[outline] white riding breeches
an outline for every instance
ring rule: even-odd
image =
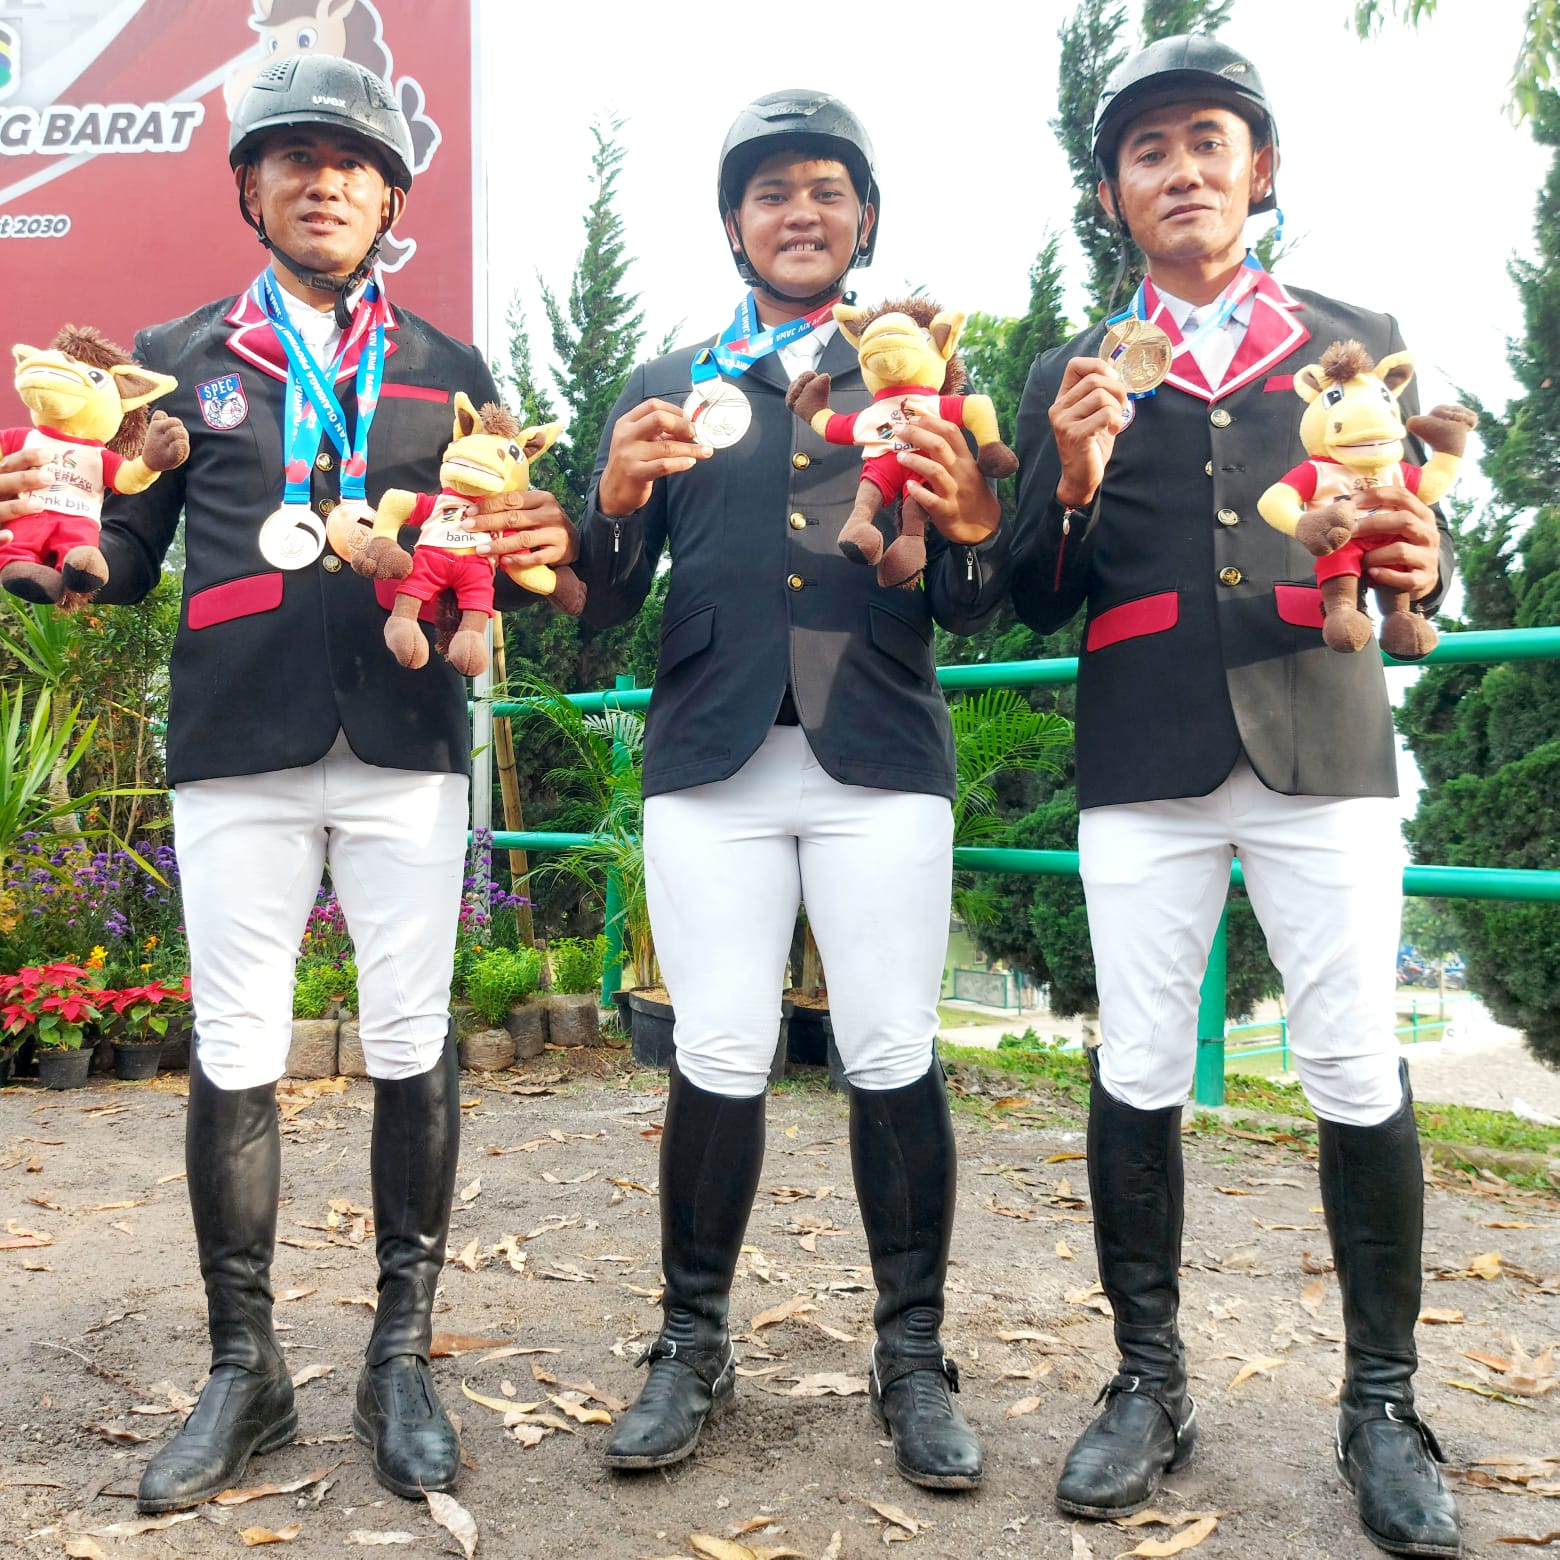
[[[364,764],[341,741],[316,764],[265,773],[180,784],[173,793],[174,828],[190,951],[198,1056],[207,1075],[218,1088],[240,1090],[282,1077],[290,1042],[294,973],[299,947],[326,862],[357,952],[361,1038],[368,1072],[378,1079],[407,1078],[431,1070],[443,1052],[448,1026],[449,987],[465,860],[468,782],[463,775],[397,770]]]
[[[951,900],[952,812],[943,796],[843,785],[818,765],[801,727],[777,725],[739,772],[727,780],[653,796],[645,804],[646,882],[656,953],[675,1012],[675,1044],[680,1070],[699,1089],[745,1098],[764,1091],[776,1047],[784,973],[799,904],[803,901],[824,964],[835,1043],[852,1085],[869,1090],[897,1089],[922,1079],[933,1060]]]
[[[1396,799],[1287,796],[1266,788],[1243,757],[1223,784],[1206,796],[1085,809],[1080,816],[1079,842],[1100,1001],[1101,1077],[1111,1095],[1137,1109],[1154,1110],[1185,1102],[1195,1067],[1198,991],[1227,890],[1231,859],[1239,856],[1248,893],[1286,992],[1290,1048],[1302,1083],[1317,1115],[1341,1124],[1372,1126],[1390,1117],[1402,1103],[1395,1005],[1395,973],[1405,856]]]

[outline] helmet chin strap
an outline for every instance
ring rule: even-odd
[[[238,182],[241,211],[247,223],[255,229],[258,241],[306,287],[333,295],[332,305],[335,324],[344,331],[350,328],[352,316],[347,300],[371,275],[383,241],[404,208],[405,196],[398,186],[392,186],[389,210],[366,253],[352,271],[344,276],[314,270],[305,266],[277,245],[266,231],[263,218],[251,215],[244,197],[244,174],[240,169]]]
[[[845,294],[845,284],[852,268],[849,264],[838,276],[825,287],[805,296],[792,294],[760,275],[752,263],[742,242],[740,223],[734,210],[730,218],[738,245],[734,252],[734,258],[742,280],[765,291],[769,296],[802,312],[806,312]],[[854,254],[861,253],[866,223],[866,207],[864,206],[858,224]]]

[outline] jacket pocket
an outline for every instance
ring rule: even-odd
[[[684,661],[708,648],[712,641],[716,607],[712,603],[687,614],[664,631],[661,637],[658,660],[658,676],[664,675]]]
[[[193,632],[228,621],[273,610],[281,605],[283,597],[283,577],[279,571],[229,581],[200,591],[190,597],[187,609],[187,625]]]
[[[1085,641],[1086,651],[1094,652],[1128,639],[1162,633],[1174,627],[1178,621],[1179,595],[1175,590],[1128,601],[1098,614],[1090,620]]]
[[[875,647],[898,662],[924,682],[935,676],[930,652],[931,636],[929,624],[925,630],[884,606],[869,602],[869,635]]]
[[[1320,630],[1323,625],[1322,591],[1316,586],[1308,585],[1277,583],[1274,588],[1277,614],[1281,620],[1292,625]]]

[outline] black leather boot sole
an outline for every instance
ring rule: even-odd
[[[979,1442],[951,1394],[958,1390],[958,1370],[953,1361],[879,1361],[876,1349],[869,1380],[869,1407],[880,1426],[888,1431],[894,1448],[896,1471],[908,1481],[925,1488],[948,1490],[977,1489],[983,1481],[983,1460]]]
[[[603,1457],[607,1468],[617,1471],[643,1471],[669,1466],[690,1457],[706,1424],[720,1419],[733,1404],[735,1395],[735,1357],[728,1341],[724,1355],[695,1363],[667,1352],[658,1353],[650,1365],[650,1372],[638,1400],[622,1417]],[[712,1383],[700,1369],[718,1367]],[[651,1350],[668,1347],[658,1342]]]
[[[427,1363],[415,1357],[400,1356],[376,1365],[366,1365],[360,1374],[352,1420],[353,1436],[371,1449],[374,1469],[379,1482],[398,1496],[415,1500],[427,1492],[448,1492],[456,1486],[460,1470],[460,1440],[436,1393]]]
[[[661,1332],[639,1362],[650,1369],[640,1396],[620,1421],[604,1453],[605,1466],[616,1472],[636,1472],[669,1466],[691,1455],[706,1424],[724,1413],[735,1396],[735,1359],[727,1328],[728,1296],[764,1158],[765,1095],[732,1098],[699,1088],[685,1078],[673,1058],[660,1154],[661,1263],[665,1281]]]
[[[1372,1127],[1318,1121],[1318,1154],[1321,1189],[1342,1300],[1346,1345],[1335,1454],[1341,1476],[1355,1494],[1360,1524],[1373,1543],[1392,1555],[1448,1560],[1462,1553],[1456,1504],[1439,1471],[1440,1448],[1413,1408],[1413,1378],[1418,1364],[1415,1336],[1422,1286],[1423,1173],[1406,1067],[1400,1067],[1403,1099],[1397,1112]]]
[[[958,1390],[958,1368],[945,1356],[940,1335],[955,1201],[957,1153],[942,1067],[935,1059],[917,1082],[892,1090],[850,1089],[850,1134],[853,1174],[878,1293],[873,1317],[877,1334],[869,1385],[869,1407],[891,1434],[897,1471],[910,1482],[933,1489],[974,1489],[984,1477],[980,1441],[950,1395]]]
[[[202,1504],[239,1482],[251,1458],[290,1443],[297,1434],[298,1420],[290,1378],[286,1376],[256,1376],[236,1366],[224,1365],[213,1371],[187,1421],[172,1442],[155,1454],[143,1474],[137,1494],[137,1509],[148,1514],[162,1514]]]
[[[137,1499],[140,1510],[154,1514],[193,1507],[234,1485],[251,1457],[285,1444],[296,1435],[297,1419],[290,1373],[272,1326],[271,1265],[280,1188],[280,1139],[274,1084],[238,1090],[218,1089],[196,1058],[191,1066],[185,1144],[187,1185],[205,1289],[212,1350],[211,1374],[190,1415],[173,1440],[150,1460],[140,1482]]]
[[[1165,1475],[1177,1471],[1191,1460],[1196,1444],[1196,1405],[1188,1396],[1171,1405],[1148,1393],[1112,1383],[1106,1390],[1110,1399],[1104,1411],[1083,1431],[1070,1450],[1054,1495],[1059,1510],[1070,1516],[1106,1521],[1132,1515],[1150,1505]]]

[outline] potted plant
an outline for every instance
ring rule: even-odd
[[[140,1080],[155,1076],[160,1064],[164,1042],[173,1016],[189,1004],[189,983],[187,975],[179,986],[170,986],[159,980],[101,993],[114,1016],[111,1034],[115,1074],[121,1080]]]
[[[605,936],[599,935],[593,938],[555,938],[548,947],[552,976],[552,994],[548,1000],[548,1021],[550,1037],[554,1044],[566,1046],[595,1045],[601,1043],[598,1002],[605,954]]]
[[[292,1034],[285,1075],[295,1078],[320,1078],[338,1075],[338,1042],[342,1012],[356,1012],[357,969],[351,959],[328,959],[303,965],[297,971],[294,985]]]
[[[29,966],[0,980],[0,1024],[9,1036],[33,1036],[38,1046],[40,1079],[49,1090],[84,1087],[93,1053],[82,1045],[87,1029],[101,1017],[103,992],[90,983],[89,972],[77,965],[61,962],[43,966]]]
[[[536,949],[499,947],[476,952],[465,968],[464,988],[470,1015],[469,1026],[459,1042],[460,1066],[488,1072],[508,1067],[517,1059],[528,1060],[542,1053],[548,1034],[547,1013],[541,1004],[528,1001],[539,985],[543,958]]]

